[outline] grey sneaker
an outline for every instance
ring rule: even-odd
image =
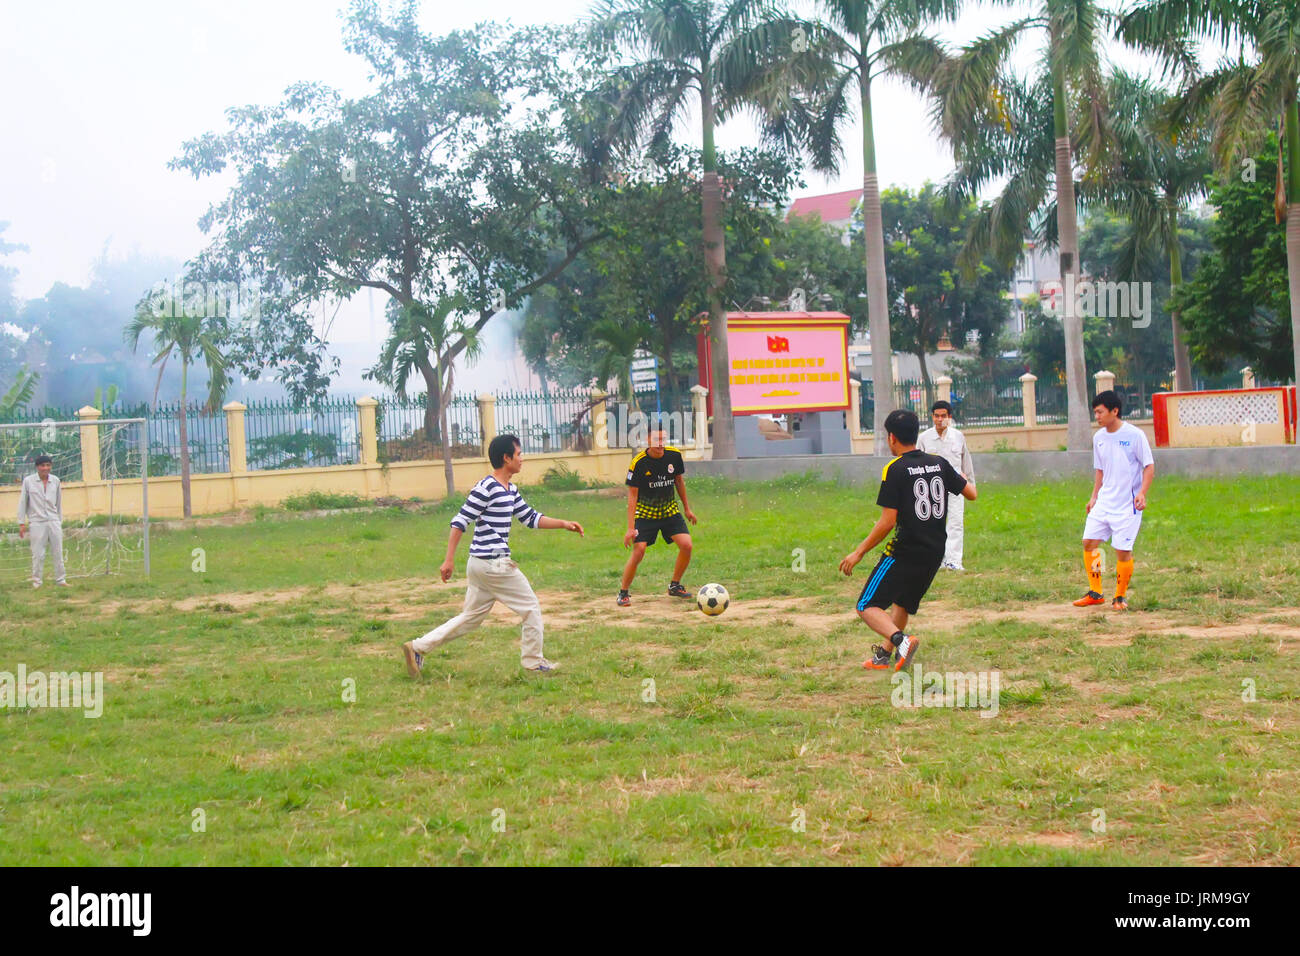
[[[414,650],[412,642],[407,642],[402,644],[402,648],[407,669],[409,675],[414,678],[419,678],[422,672],[423,656]]]
[[[560,667],[558,663],[552,662],[543,658],[539,663],[526,669],[533,672],[548,673],[556,670]]]

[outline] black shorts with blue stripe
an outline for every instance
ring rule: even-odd
[[[895,604],[901,606],[910,614],[916,614],[920,604],[942,563],[943,557],[942,552],[931,562],[920,562],[913,560],[900,561],[889,555],[883,556],[872,571],[856,603],[856,609],[861,612],[870,606],[888,610]]]

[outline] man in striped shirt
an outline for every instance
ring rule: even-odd
[[[510,479],[522,469],[523,457],[519,439],[513,435],[500,435],[489,444],[489,458],[494,471],[474,485],[457,515],[452,519],[446,557],[439,570],[442,582],[450,581],[454,568],[456,549],[470,522],[476,524],[467,565],[467,588],[462,613],[420,638],[401,645],[409,675],[420,677],[424,654],[479,627],[498,600],[522,617],[521,660],[524,669],[545,673],[555,670],[558,665],[543,658],[543,627],[540,604],[529,582],[510,557],[509,540],[512,518],[531,528],[570,530],[584,536],[583,527],[577,522],[543,516],[526,503]]]

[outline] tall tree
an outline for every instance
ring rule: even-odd
[[[862,121],[863,201],[867,314],[872,350],[872,372],[875,395],[893,395],[891,315],[872,102],[872,84],[881,77],[892,74],[910,75],[922,65],[936,63],[939,53],[936,43],[916,34],[918,27],[933,19],[955,19],[961,8],[959,0],[818,0],[819,19],[810,25],[806,41],[796,44],[785,70],[774,73],[763,98],[769,136],[807,149],[817,170],[837,173],[844,155],[840,129],[857,114]],[[886,448],[884,420],[891,409],[887,400],[875,404],[873,431],[878,455]]]
[[[1293,381],[1300,384],[1300,94],[1300,5],[1293,0],[1152,0],[1124,15],[1119,32],[1125,40],[1163,55],[1169,63],[1183,68],[1184,82],[1172,119],[1181,125],[1205,117],[1213,128],[1212,152],[1224,176],[1241,176],[1243,166],[1264,143],[1275,118],[1281,116],[1275,184],[1275,221],[1286,224],[1285,239],[1293,360]],[[1207,74],[1199,73],[1190,43],[1199,39],[1214,40],[1238,51]]]
[[[453,318],[453,311],[464,309],[467,304],[463,296],[456,294],[442,299],[430,308],[419,302],[404,306],[390,300],[390,310],[398,313],[390,319],[390,331],[375,365],[364,373],[364,377],[386,384],[404,399],[411,375],[432,368],[432,379],[425,406],[424,431],[426,440],[439,442],[441,446],[447,495],[455,494],[452,442],[448,424],[448,407],[453,395],[454,365],[444,365],[444,357],[453,341],[464,341],[464,355],[471,363],[481,355],[483,342],[471,325],[458,316]]]
[[[181,366],[180,399],[178,418],[183,506],[183,515],[191,517],[191,482],[187,414],[188,392],[188,374],[191,366],[200,361],[206,366],[209,378],[205,409],[212,411],[219,407],[229,383],[229,364],[220,347],[221,330],[206,317],[202,302],[184,302],[181,308],[169,309],[167,314],[159,314],[151,299],[146,299],[124,333],[126,343],[133,352],[137,350],[142,336],[149,333],[156,351],[151,363],[158,366],[158,387],[169,360],[174,356]],[[157,405],[157,389],[153,401]]]
[[[951,204],[929,183],[916,193],[901,189],[886,190],[882,197],[882,222],[890,260],[889,291],[892,324],[900,348],[914,354],[919,360],[928,405],[936,399],[926,356],[935,351],[944,336],[962,348],[972,334],[982,342],[995,338],[1005,324],[1008,313],[1006,294],[1012,271],[987,257],[969,272],[957,263],[966,241],[970,220],[979,210],[973,199],[963,204]],[[893,395],[876,391],[877,396]]]
[[[1093,176],[1099,175],[1113,150],[1108,130],[1105,90],[1099,55],[1107,15],[1096,0],[1033,0],[1032,15],[1017,20],[969,44],[954,57],[937,44],[915,45],[900,58],[900,65],[934,100],[933,116],[942,135],[953,144],[957,167],[949,186],[957,197],[977,195],[983,187],[1005,179],[1002,191],[976,218],[972,226],[968,266],[992,249],[1003,263],[1014,263],[1023,253],[1025,237],[1032,233],[1058,248],[1062,281],[1072,287],[1079,275],[1076,164]],[[1067,379],[1067,440],[1070,450],[1087,450],[1092,434],[1081,319],[1072,296],[1065,296],[1063,315]],[[1010,69],[1010,56],[1022,36],[1032,32],[1043,39],[1043,55],[1031,80],[1022,82]]]
[[[1287,235],[1276,221],[1272,190],[1268,185],[1277,173],[1277,141],[1270,136],[1262,152],[1253,157],[1257,178],[1252,182],[1233,177],[1212,187],[1210,201],[1218,211],[1207,227],[1212,248],[1174,297],[1171,306],[1181,311],[1191,355],[1206,370],[1215,375],[1229,370],[1228,362],[1242,361],[1250,365],[1261,379],[1284,381],[1294,371],[1289,303],[1295,299],[1289,294],[1287,274]]]
[[[586,245],[602,234],[601,213],[610,191],[603,168],[578,151],[573,139],[587,133],[580,90],[591,85],[564,65],[572,38],[559,29],[539,28],[508,34],[493,24],[432,38],[418,28],[419,3],[409,0],[388,13],[372,0],[354,0],[345,23],[345,46],[366,61],[374,90],[354,101],[318,84],[297,84],[279,106],[231,110],[231,130],[187,142],[173,166],[203,177],[233,167],[237,184],[200,222],[215,238],[196,265],[216,276],[255,284],[258,298],[257,320],[231,325],[242,370],[253,379],[269,366],[297,400],[324,391],[335,368],[326,351],[327,332],[315,323],[314,308],[326,298],[345,299],[365,287],[381,291],[398,305],[389,315],[398,321],[459,293],[467,304],[466,333],[478,334],[496,313],[513,308],[562,273]],[[439,366],[446,371],[471,344],[469,335],[452,335],[439,354],[416,360],[432,407],[440,402]]]
[[[702,226],[705,262],[709,279],[708,298],[714,410],[713,455],[719,459],[735,459],[734,425],[728,388],[729,368],[724,291],[726,283],[726,252],[722,210],[725,187],[718,174],[715,127],[754,101],[771,68],[790,52],[790,40],[799,24],[766,0],[605,0],[594,9],[592,31],[599,40],[622,49],[633,62],[614,69],[604,93],[611,141],[626,154],[638,152],[647,140],[652,144],[668,141],[676,122],[694,108],[699,109],[702,149]]]
[[[1108,80],[1108,100],[1112,113],[1111,122],[1117,144],[1115,168],[1097,184],[1098,200],[1127,218],[1129,228],[1114,278],[1123,281],[1138,281],[1151,249],[1158,249],[1167,259],[1171,287],[1175,289],[1183,282],[1183,258],[1179,239],[1180,219],[1190,201],[1205,194],[1205,181],[1211,170],[1208,148],[1208,131],[1196,121],[1172,130],[1165,119],[1171,102],[1169,95],[1148,81],[1117,70]],[[1171,315],[1176,390],[1192,390],[1191,362],[1177,312]]]

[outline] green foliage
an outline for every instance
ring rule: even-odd
[[[327,433],[310,433],[300,429],[293,433],[285,433],[251,439],[248,450],[248,462],[262,467],[283,468],[336,464],[339,454],[337,437]]]
[[[585,479],[563,462],[558,462],[546,471],[542,478],[542,485],[549,490],[558,491],[567,491],[582,490],[590,486]]]
[[[988,257],[969,272],[958,265],[977,206],[973,199],[960,203],[951,202],[928,182],[921,190],[891,189],[882,193],[882,215],[889,267],[888,278],[892,346],[918,356],[928,393],[927,402],[934,401],[925,355],[935,350],[944,335],[957,347],[963,348],[972,334],[978,337],[981,353],[993,354],[1008,308],[1005,291],[1012,272]]]
[[[1255,181],[1249,183],[1238,176],[1213,185],[1210,201],[1219,210],[1208,231],[1212,250],[1171,301],[1171,307],[1180,310],[1192,359],[1214,374],[1250,364],[1259,378],[1285,382],[1293,376],[1294,359],[1288,288],[1285,226],[1274,221],[1273,189],[1277,168],[1276,139],[1255,158]]]
[[[369,507],[372,503],[364,497],[348,493],[335,493],[315,490],[288,496],[282,504],[285,509],[291,511],[304,511]]]

